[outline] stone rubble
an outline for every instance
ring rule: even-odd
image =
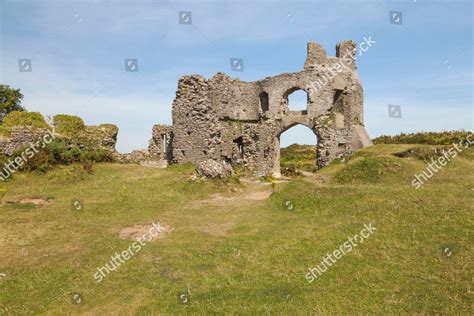
[[[226,178],[230,177],[234,175],[233,169],[231,165],[223,161],[219,162],[214,160],[210,159],[199,163],[196,169],[196,173],[200,176],[213,179],[222,178]]]

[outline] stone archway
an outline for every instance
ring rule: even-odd
[[[275,154],[273,164],[272,171],[272,175],[276,178],[281,178],[280,155],[280,136],[285,132],[294,127],[298,125],[304,126],[311,130],[315,137],[318,144],[319,138],[316,129],[305,122],[293,122],[284,126],[274,137],[273,142],[273,146]],[[318,164],[318,147],[317,145],[314,152],[315,162],[315,168]]]

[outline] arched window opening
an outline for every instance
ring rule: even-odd
[[[297,111],[304,112],[301,114],[307,114],[307,110],[309,101],[309,96],[307,92],[303,90],[298,88],[295,88],[289,91],[287,98],[287,102],[289,111]]]
[[[162,136],[163,149],[163,153],[166,153],[167,141],[167,135],[165,134],[160,135]]]

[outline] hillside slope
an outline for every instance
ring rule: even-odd
[[[339,160],[316,173],[324,182],[308,177],[278,184],[272,196],[270,184],[247,181],[191,181],[192,166],[173,166],[163,170],[130,165],[98,164],[94,174],[82,174],[72,166],[59,168],[46,174],[22,173],[7,183],[0,212],[0,274],[0,309],[7,313],[20,313],[27,310],[45,314],[205,314],[218,313],[303,315],[307,314],[402,313],[472,313],[472,238],[469,234],[474,202],[474,151],[470,149],[463,152],[416,191],[411,184],[415,173],[421,173],[426,166],[426,151],[409,151],[425,145],[377,145],[360,151],[350,158]],[[160,239],[147,243],[142,250],[109,274],[98,284],[93,274],[111,260],[111,256],[130,247],[133,241],[119,238],[123,229],[154,222],[173,228]],[[322,262],[325,255],[339,249],[348,239],[370,224],[376,229],[367,239],[335,262],[311,284],[306,276],[309,270]],[[81,210],[74,209],[74,201],[80,202]]]

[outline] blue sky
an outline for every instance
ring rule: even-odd
[[[349,39],[359,42],[369,36],[377,42],[356,62],[365,92],[365,124],[371,137],[404,132],[473,129],[473,71],[472,67],[473,45],[473,5],[471,0],[430,1],[426,0],[278,1],[249,1],[83,0],[79,1],[43,0],[0,0],[1,6],[1,83],[21,89],[25,96],[24,103],[28,110],[51,115],[62,113],[81,116],[87,124],[113,123],[119,126],[118,150],[124,152],[147,147],[153,124],[171,123],[171,107],[179,76],[196,73],[208,78],[220,71],[249,82],[284,72],[293,72],[302,70],[306,54],[306,42],[313,40],[325,46],[329,55],[334,55],[336,43]],[[282,146],[294,143],[315,143],[315,136],[306,127],[294,127],[282,135]],[[192,11],[192,25],[178,24],[178,11]],[[124,58],[137,58],[139,72],[125,72]],[[244,59],[244,72],[231,72],[230,61],[232,57]],[[32,59],[32,72],[19,72],[18,58]],[[388,117],[388,104],[401,105],[402,119]],[[390,24],[389,11],[400,11],[403,15],[403,25]]]

